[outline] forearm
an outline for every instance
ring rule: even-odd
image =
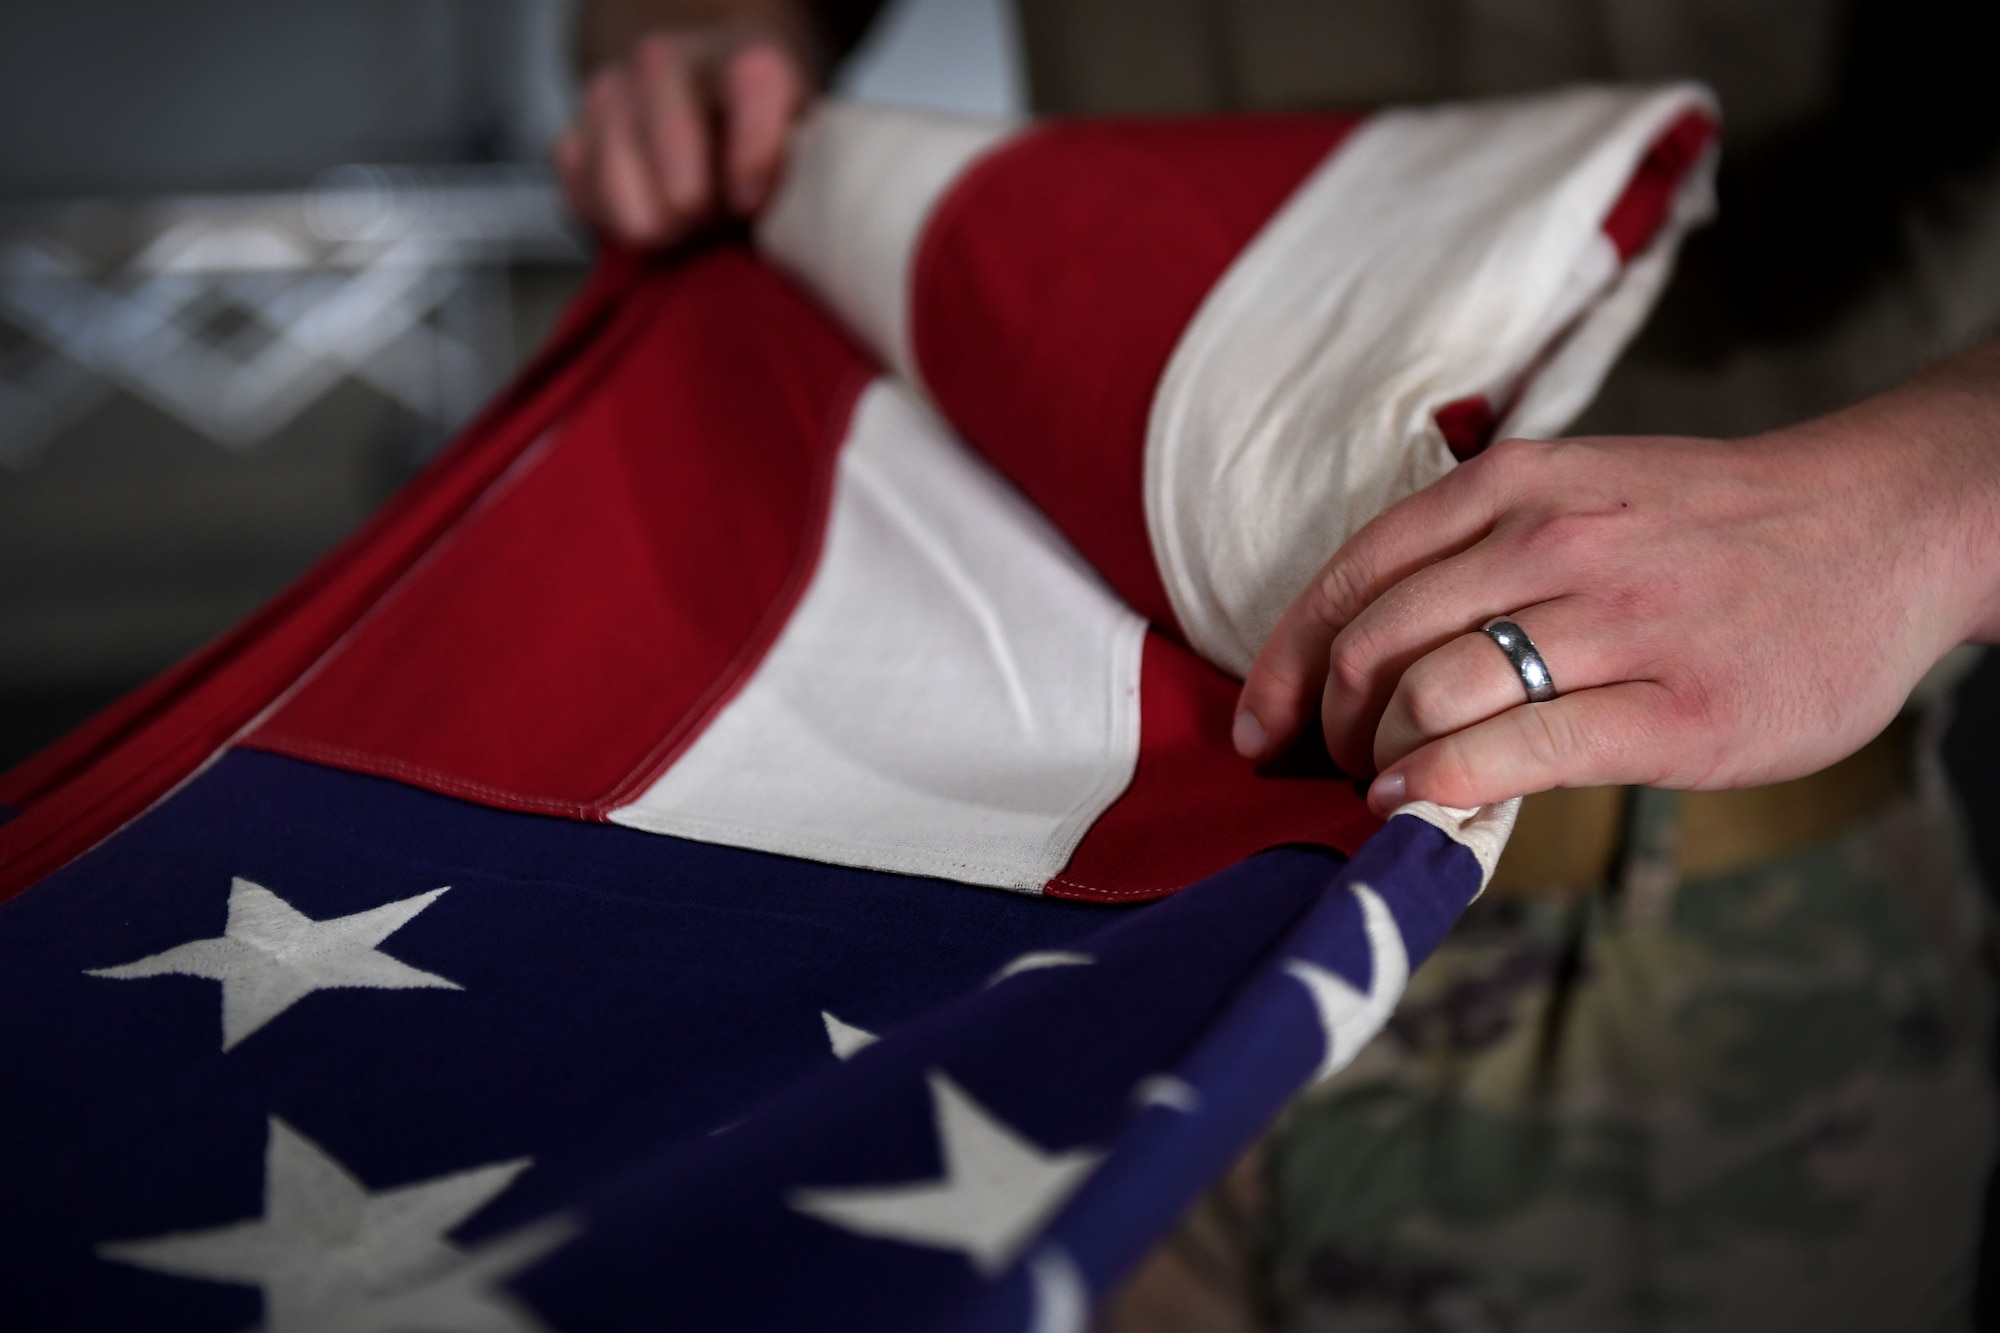
[[[822,83],[838,54],[836,39],[820,21],[815,8],[801,0],[585,0],[579,16],[576,53],[579,68],[584,74],[609,61],[621,58],[648,32],[664,28],[736,24],[757,29],[782,41],[813,79]]]
[[[1936,626],[1940,652],[1961,640],[2000,641],[2000,339],[1953,358],[1872,399],[1767,437],[1796,444],[1802,461],[1825,476],[1842,475],[1857,507],[1887,507],[1898,544],[1914,548],[1923,565],[1913,593],[1912,615]]]

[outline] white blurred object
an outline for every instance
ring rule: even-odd
[[[1009,117],[1021,115],[1026,107],[1025,77],[1015,16],[1009,0],[892,0],[877,20],[867,39],[839,72],[834,86],[841,95],[864,100],[970,114]]]
[[[351,166],[326,173],[310,191],[89,202],[0,212],[0,347],[13,349],[0,363],[0,469],[31,467],[54,438],[117,389],[140,398],[218,444],[244,450],[265,441],[345,380],[356,379],[401,404],[442,438],[476,411],[516,364],[509,314],[508,267],[520,263],[578,263],[586,254],[555,189],[539,171],[501,166],[424,171]],[[108,236],[127,240],[106,259],[87,243]]]

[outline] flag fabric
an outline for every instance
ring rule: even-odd
[[[1578,410],[1657,292],[1676,243],[1704,209],[1714,124],[1704,93],[1676,88],[1350,116],[1010,127],[831,105],[808,123],[759,239],[658,260],[609,253],[539,360],[461,440],[354,538],[244,627],[0,780],[0,1050],[6,1051],[0,1304],[32,1328],[587,1329],[643,1326],[1080,1329],[1092,1305],[1300,1088],[1339,1069],[1388,1017],[1406,979],[1492,872],[1513,810],[1367,812],[1354,784],[1308,756],[1253,772],[1227,746],[1236,679],[1289,593],[1356,525],[1505,431],[1550,432]]]

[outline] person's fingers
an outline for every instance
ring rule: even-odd
[[[1574,591],[1580,566],[1572,559],[1552,558],[1505,523],[1466,550],[1415,571],[1374,599],[1338,632],[1328,650],[1319,712],[1329,755],[1349,773],[1360,774],[1372,770],[1377,728],[1401,679],[1419,660],[1498,615],[1505,616]]]
[[[1526,703],[1525,685],[1504,651],[1484,631],[1474,630],[1452,639],[1413,663],[1400,677],[1373,736],[1374,766],[1384,770],[1425,744]],[[1509,616],[1533,641],[1558,691],[1577,692],[1641,677],[1647,657],[1627,628],[1604,624],[1604,612],[1581,598],[1567,597],[1525,608]]]
[[[1475,807],[1552,788],[1618,784],[1687,785],[1714,757],[1698,723],[1664,685],[1649,681],[1627,681],[1537,704],[1524,704],[1427,744],[1385,770],[1370,787],[1367,801],[1378,814],[1387,814],[1408,801],[1423,800],[1454,807]]]
[[[708,89],[704,67],[706,56],[691,39],[656,33],[642,40],[634,52],[638,121],[652,175],[658,184],[665,232],[680,232],[706,211],[711,204],[713,171]]]
[[[758,211],[768,197],[781,164],[789,129],[807,95],[804,77],[793,58],[777,43],[759,40],[747,45],[729,57],[724,69],[722,94],[727,116],[725,172],[731,209],[744,216]]]
[[[625,72],[612,67],[594,75],[586,89],[586,114],[592,124],[591,152],[585,169],[599,203],[599,223],[626,244],[638,246],[652,245],[664,232],[665,218],[652,172],[647,163],[639,126],[637,97]]]
[[[587,223],[598,226],[598,207],[586,168],[590,153],[588,119],[580,118],[568,126],[556,140],[552,149],[552,159],[564,192],[572,210]]]
[[[1544,444],[1508,440],[1377,516],[1343,546],[1286,609],[1254,663],[1239,698],[1234,738],[1237,750],[1247,758],[1260,759],[1283,749],[1316,714],[1328,670],[1328,652],[1336,636],[1378,596],[1424,566],[1469,547],[1483,537],[1517,491],[1524,460]]]
[[[1400,678],[1423,657],[1514,606],[1537,603],[1562,589],[1520,579],[1528,571],[1495,559],[1490,540],[1442,562],[1420,569],[1372,601],[1338,633],[1330,647],[1319,711],[1329,753],[1348,773],[1361,774],[1372,770],[1376,721],[1383,716]]]

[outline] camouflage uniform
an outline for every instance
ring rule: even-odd
[[[1994,1139],[1980,898],[1942,794],[1933,785],[1820,846],[1741,873],[1674,882],[1671,793],[1635,793],[1633,848],[1619,886],[1571,899],[1482,900],[1416,975],[1392,1025],[1349,1069],[1296,1105],[1276,1134],[1202,1205],[1101,1321],[1121,1333],[1216,1333],[1277,1328],[1345,1333],[1680,1330],[1909,1330],[1966,1327],[1979,1211]]]
[[[1480,903],[1415,979],[1389,1033],[1325,1090],[1299,1105],[1269,1147],[1269,1281],[1286,1322],[1297,1328],[1593,1330],[1905,1330],[1964,1327],[1969,1309],[1975,1237],[1994,1131],[1982,969],[1975,948],[1979,899],[1942,806],[1912,796],[1837,839],[1763,868],[1678,885],[1653,911],[1632,911],[1646,877],[1673,874],[1657,847],[1636,854],[1620,892],[1573,900]],[[1644,791],[1637,801],[1642,832],[1671,826],[1672,795]]]

